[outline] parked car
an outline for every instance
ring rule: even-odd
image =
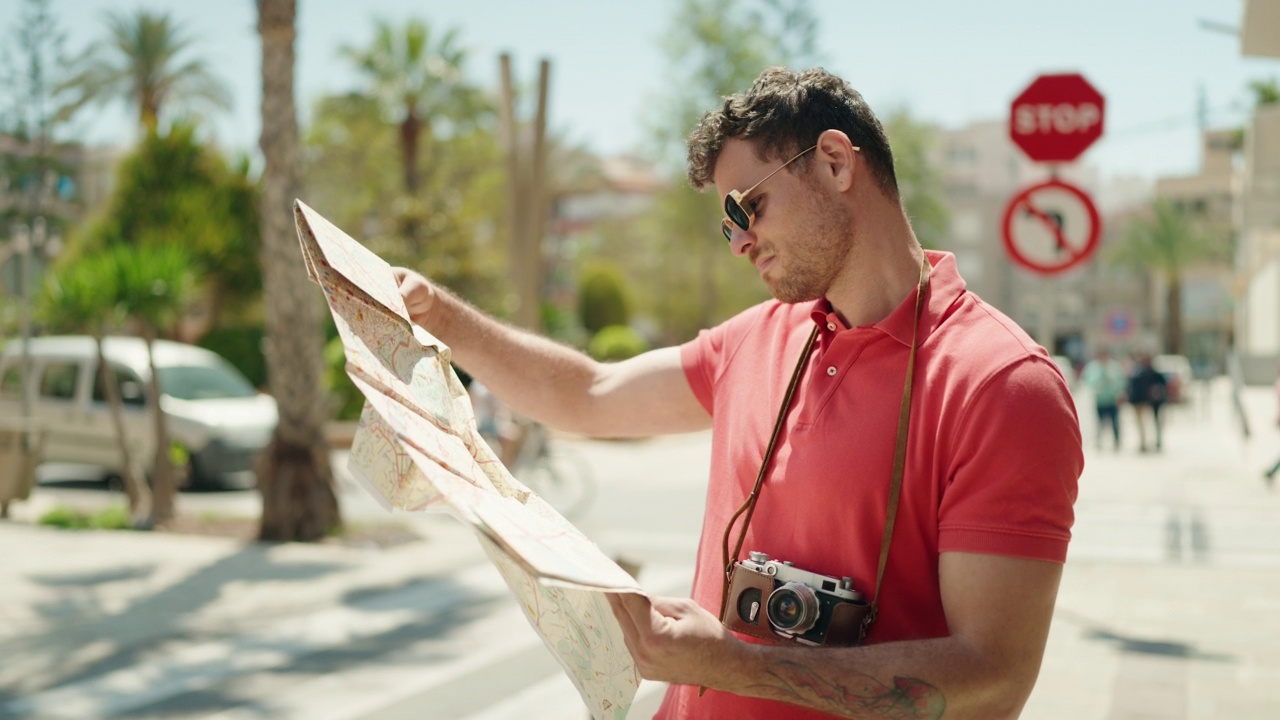
[[[1173,403],[1179,403],[1187,400],[1194,376],[1191,364],[1185,356],[1179,355],[1163,354],[1152,357],[1152,367],[1166,377],[1166,401]]]
[[[254,482],[253,458],[268,444],[278,419],[276,403],[272,397],[258,392],[228,361],[208,350],[190,345],[162,340],[155,343],[156,370],[161,393],[160,406],[167,418],[171,440],[184,448],[189,456],[188,481],[193,486],[251,486]],[[28,381],[34,403],[32,413],[35,424],[45,432],[44,461],[102,467],[105,477],[120,475],[122,460],[99,371],[94,340],[87,336],[37,337],[30,342],[31,370]],[[155,433],[147,402],[151,372],[144,340],[133,337],[108,337],[103,348],[119,389],[128,446],[149,473],[154,465]],[[0,353],[0,417],[21,417],[21,342],[9,342]]]

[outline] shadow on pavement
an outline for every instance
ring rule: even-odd
[[[313,588],[305,583],[351,568],[351,563],[323,561],[282,561],[273,557],[271,544],[247,543],[232,553],[193,571],[173,584],[133,600],[121,611],[110,603],[115,583],[149,580],[159,571],[161,563],[144,563],[98,572],[31,574],[27,578],[37,585],[61,590],[56,599],[35,604],[36,612],[54,621],[53,628],[38,635],[14,637],[0,644],[0,656],[23,658],[21,676],[10,675],[0,690],[0,718],[27,718],[40,714],[39,706],[28,706],[23,699],[139,666],[160,670],[158,676],[138,678],[152,688],[168,686],[172,691],[149,702],[117,686],[87,686],[77,691],[90,695],[99,708],[119,708],[128,717],[175,717],[263,704],[251,690],[269,677],[318,677],[348,668],[382,664],[391,667],[404,662],[405,650],[424,640],[446,637],[484,616],[496,598],[481,596],[448,578],[417,578],[398,583],[347,590],[337,602],[357,612],[373,614],[408,610],[414,614],[394,627],[347,639],[334,647],[309,647],[295,638],[245,635],[242,627],[209,630],[198,616],[234,583],[295,583],[297,600],[264,610],[260,617],[247,616],[248,621],[266,626],[283,619],[293,620],[333,607],[332,598],[307,599]],[[157,659],[173,652],[175,646],[208,643],[212,656],[158,664]],[[414,664],[455,660],[447,651],[414,652]],[[246,674],[245,659],[258,666]]]
[[[421,618],[380,633],[354,639],[337,648],[301,655],[280,666],[255,673],[256,679],[233,674],[216,685],[173,696],[153,704],[131,710],[127,715],[131,718],[170,718],[188,715],[198,716],[235,709],[248,711],[251,716],[269,717],[275,708],[241,690],[240,683],[273,683],[270,678],[293,677],[303,681],[342,672],[348,668],[377,666],[392,667],[406,663],[418,666],[455,661],[459,657],[452,653],[436,652],[405,657],[405,650],[422,641],[445,637],[485,615],[496,598],[480,598],[462,590],[449,579],[414,581],[397,587],[356,591],[347,595],[348,603],[366,609],[386,610],[399,606],[414,608],[418,604],[409,602],[411,596],[421,597],[419,590],[425,589],[447,595],[457,595],[461,600],[435,611],[428,611]],[[277,649],[268,645],[254,645],[247,650]]]
[[[148,577],[158,566],[138,566],[125,571],[69,575],[52,573],[29,578],[48,587],[82,586],[90,592],[35,605],[35,610],[48,618],[65,621],[56,628],[36,636],[20,637],[7,642],[6,655],[22,653],[30,663],[35,655],[41,657],[46,670],[58,679],[42,684],[42,690],[108,673],[138,663],[147,653],[169,641],[191,635],[185,621],[220,596],[227,585],[234,582],[290,582],[311,580],[347,567],[337,563],[280,563],[269,556],[270,545],[251,543],[151,595],[136,599],[120,612],[105,606],[98,590],[111,583]],[[115,650],[85,665],[82,661],[84,646],[109,639]]]

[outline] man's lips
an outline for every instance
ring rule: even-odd
[[[759,272],[762,274],[774,263],[776,256],[769,255],[771,256],[763,256],[755,258],[753,261]]]

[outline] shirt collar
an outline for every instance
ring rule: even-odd
[[[925,254],[932,268],[927,287],[927,293],[919,327],[918,343],[923,344],[932,332],[942,321],[947,310],[966,289],[964,281],[958,273],[954,253],[926,250]],[[909,348],[912,338],[917,291],[914,287],[898,307],[883,319],[869,326],[887,334]],[[818,324],[824,343],[836,334],[849,329],[834,311],[826,297],[814,302],[811,311],[812,320]]]

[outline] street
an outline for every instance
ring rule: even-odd
[[[425,541],[380,549],[299,545],[263,546],[220,539],[133,533],[72,533],[25,526],[38,508],[120,501],[100,488],[40,486],[29,503],[15,505],[18,522],[0,525],[0,548],[8,559],[0,574],[0,717],[267,718],[533,720],[586,717],[573,688],[531,630],[467,530],[443,516],[387,515],[346,476],[340,480],[344,518],[349,522],[403,521],[421,534]],[[1246,442],[1232,416],[1228,383],[1219,379],[1167,414],[1163,453],[1139,454],[1132,417],[1125,416],[1123,449],[1095,449],[1091,400],[1078,397],[1087,455],[1073,539],[1039,683],[1022,717],[1046,720],[1109,720],[1277,717],[1280,711],[1280,495],[1261,476],[1280,452],[1276,399],[1270,388],[1248,388],[1243,397],[1254,435]],[[612,556],[641,564],[640,583],[655,594],[687,594],[702,507],[709,434],[635,441],[557,440],[563,450],[582,455],[599,485],[594,503],[576,524]],[[183,513],[252,514],[258,510],[256,491],[185,493],[178,500]],[[661,698],[662,685],[644,683],[631,717],[650,717]]]

